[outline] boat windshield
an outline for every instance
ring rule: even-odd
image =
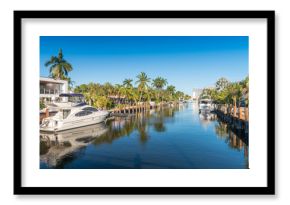
[[[69,96],[71,97],[64,96],[66,97],[61,96],[59,97],[55,100],[55,102],[64,103],[70,102],[73,103],[83,103],[85,102],[84,97],[78,96]]]
[[[209,101],[203,100],[199,102],[202,104],[209,104],[211,102]]]
[[[69,109],[63,109],[63,119],[66,119],[70,113],[72,111]]]
[[[84,103],[85,102],[84,97],[76,96],[72,97],[68,97],[68,102],[79,103]]]

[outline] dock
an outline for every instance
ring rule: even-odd
[[[217,114],[218,118],[227,123],[234,129],[242,131],[244,131],[247,135],[249,131],[249,108],[247,107],[237,107],[230,105],[222,104],[224,105],[219,104],[217,105],[215,105],[215,113]]]
[[[116,108],[108,110],[113,115],[118,115],[122,116],[122,114],[134,114],[144,112],[149,110],[159,108],[157,107],[167,106],[170,104],[166,103],[162,103],[164,104],[160,105],[155,104],[155,105],[144,104],[129,106],[131,105],[125,105],[124,107]]]

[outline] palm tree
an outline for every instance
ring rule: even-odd
[[[132,88],[130,91],[129,95],[129,99],[133,101],[135,104],[136,106],[139,98],[138,91],[136,88]]]
[[[71,92],[72,91],[75,83],[75,81],[72,81],[70,77],[63,77],[65,78],[63,79],[68,81],[68,88]]]
[[[132,82],[134,81],[131,79],[125,79],[123,82],[123,86],[128,87],[126,88],[130,88],[133,87]]]
[[[147,91],[148,87],[148,83],[150,82],[150,78],[148,78],[148,76],[143,72],[141,72],[138,76],[137,74],[138,81],[137,79],[136,84],[138,84],[138,91],[140,92],[140,96],[139,101],[143,100],[142,99],[143,93],[145,93]]]
[[[107,96],[109,96],[113,94],[114,88],[114,87],[111,83],[107,82],[104,84],[103,83],[103,88]]]
[[[228,86],[228,97],[229,101],[232,101],[233,103],[234,109],[234,113],[236,113],[237,103],[237,101],[239,101],[242,95],[242,88],[240,84],[238,83],[233,83]]]
[[[152,85],[158,90],[158,97],[157,95],[158,101],[160,97],[160,93],[164,86],[166,86],[168,84],[167,80],[161,77],[156,77],[158,78],[153,79]],[[161,96],[161,101],[163,101],[163,96]]]
[[[130,79],[125,79],[123,82],[124,89],[124,93],[126,97],[126,99],[128,99],[131,105],[132,100],[133,101],[132,97],[133,89],[132,81],[134,80]]]
[[[126,93],[125,89],[122,85],[118,84],[116,84],[115,87],[115,95],[117,96],[118,100],[118,104],[122,103],[121,102],[121,99]]]
[[[170,98],[171,101],[172,99],[172,98],[175,93],[175,86],[171,85],[166,88],[168,89],[166,89],[169,94]]]
[[[163,89],[164,86],[168,84],[168,83],[166,79],[161,77],[156,77],[158,78],[153,79],[153,81],[152,85],[157,89]]]
[[[242,94],[246,104],[248,107],[249,101],[249,96],[248,98],[249,94],[249,78],[248,75],[245,79],[240,82],[240,83],[242,87]]]
[[[58,55],[59,56],[51,56],[51,59],[45,63],[45,67],[50,66],[49,68],[50,76],[51,76],[56,79],[64,79],[68,76],[68,72],[72,71],[73,69],[71,64],[66,61],[63,57],[62,49],[60,49]]]

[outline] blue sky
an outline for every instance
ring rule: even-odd
[[[49,68],[45,67],[45,63],[52,55],[57,56],[59,49],[62,48],[65,59],[72,64],[74,70],[68,74],[77,85],[85,83],[94,82],[101,83],[110,82],[114,84],[121,84],[125,78],[130,78],[136,81],[136,77],[140,72],[144,72],[152,79],[160,76],[166,78],[169,84],[175,85],[176,89],[186,93],[191,94],[193,88],[202,88],[208,86],[213,86],[218,78],[224,77],[231,81],[237,81],[245,78],[248,74],[248,36],[118,36],[40,36],[40,76],[49,76]]]

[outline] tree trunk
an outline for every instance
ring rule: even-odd
[[[236,98],[232,99],[234,100],[234,117],[236,117],[236,109],[237,111],[236,102]]]

